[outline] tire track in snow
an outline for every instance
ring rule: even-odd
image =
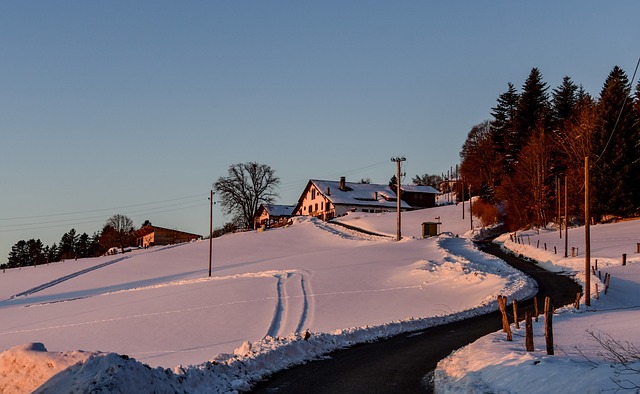
[[[273,318],[265,336],[276,337],[279,330],[282,319],[283,308],[282,285],[282,274],[277,274],[276,276],[278,280],[276,286],[277,299]]]
[[[311,313],[310,296],[307,289],[306,272],[287,272],[285,273],[278,273],[274,275],[278,280],[276,284],[276,294],[277,294],[273,317],[265,336],[275,337],[279,335],[286,335],[292,332],[301,332]]]

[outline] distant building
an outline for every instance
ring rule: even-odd
[[[339,181],[310,180],[304,190],[292,214],[298,216],[312,216],[328,220],[345,214],[351,211],[375,213],[382,212],[395,212],[397,208],[396,191],[386,185],[346,182],[346,177],[341,177]],[[407,185],[401,187],[402,198],[400,206],[402,211],[432,207],[435,206],[435,196],[440,193],[432,187],[424,186]]]
[[[136,237],[136,244],[140,247],[145,247],[159,245],[167,245],[188,242],[202,238],[201,235],[189,233],[181,231],[164,228],[156,226],[148,225],[134,232],[134,236]]]
[[[287,223],[292,216],[295,206],[291,205],[262,204],[257,211],[255,219],[255,229],[264,226],[268,228],[270,227],[279,226]]]
[[[434,207],[436,204],[436,196],[441,192],[430,186],[405,185],[401,185],[401,198],[414,209],[420,209]]]

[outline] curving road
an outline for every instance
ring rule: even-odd
[[[459,322],[400,335],[378,342],[358,345],[332,353],[329,359],[307,363],[275,374],[268,380],[256,386],[253,393],[422,393],[433,391],[429,377],[439,361],[453,351],[470,343],[483,336],[501,329],[501,321],[498,311]],[[501,258],[509,264],[531,276],[538,284],[538,301],[542,308],[545,296],[550,296],[557,307],[575,302],[576,293],[582,290],[574,281],[565,276],[558,275],[542,269],[533,264],[502,252],[496,244],[485,244],[482,249]],[[519,309],[522,313],[533,305],[533,299],[519,303]]]

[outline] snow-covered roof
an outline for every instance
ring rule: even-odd
[[[356,205],[377,206],[387,208],[395,208],[397,204],[395,194],[388,185],[355,183],[345,182],[345,191],[340,190],[340,181],[310,180],[324,196],[335,205]],[[410,205],[401,200],[401,208],[406,209],[411,209]]]
[[[269,214],[271,216],[292,216],[295,205],[289,205],[267,204],[263,204],[264,208]]]
[[[430,186],[421,186],[413,184],[411,185],[401,185],[401,190],[403,191],[417,193],[438,194],[440,194],[440,192],[434,188]]]

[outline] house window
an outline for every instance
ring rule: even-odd
[[[315,211],[318,211],[318,205],[316,202],[315,207]]]
[[[312,205],[309,205],[309,213],[311,213],[313,208]]]
[[[312,200],[316,198],[316,190],[315,188],[311,190],[311,198]]]
[[[320,205],[320,209],[323,210],[324,210],[324,202],[321,202]]]

